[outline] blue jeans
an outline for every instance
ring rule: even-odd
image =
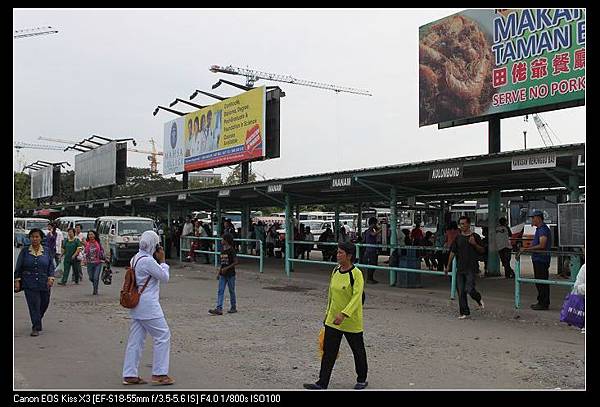
[[[96,294],[98,293],[98,288],[100,276],[102,269],[102,263],[95,264],[93,263],[88,263],[87,265],[87,269],[89,278],[93,285],[93,293]]]
[[[215,308],[222,310],[224,301],[224,297],[225,287],[227,284],[229,291],[231,308],[234,309],[236,308],[235,282],[235,274],[227,277],[220,275],[219,278],[218,294],[217,303],[217,307]]]

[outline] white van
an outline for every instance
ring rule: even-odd
[[[119,262],[128,262],[132,256],[138,252],[139,246],[139,240],[142,233],[148,230],[152,230],[156,231],[156,226],[154,220],[149,218],[126,216],[104,216],[96,219],[96,225],[99,238],[107,258],[111,258],[111,264],[115,265]]]
[[[64,238],[67,239],[67,232],[68,228],[75,228],[76,224],[80,224],[82,232],[87,235],[87,231],[95,229],[95,222],[96,218],[90,217],[86,217],[69,216],[65,217],[61,217],[56,219],[58,226],[62,233]]]
[[[15,247],[20,247],[24,245],[29,245],[30,241],[28,235],[31,229],[37,228],[41,229],[44,233],[45,236],[48,232],[47,228],[48,226],[49,220],[44,218],[14,218],[14,243]]]

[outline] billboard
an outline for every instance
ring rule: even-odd
[[[49,165],[38,170],[32,171],[30,169],[31,191],[31,199],[38,199],[53,196],[53,166]],[[58,168],[60,172],[60,167],[58,167]]]
[[[163,174],[172,174],[184,172],[184,134],[183,130],[184,122],[184,118],[181,117],[165,123],[164,128],[163,153]]]
[[[125,183],[126,179],[126,143],[118,143],[113,141],[88,151],[75,156],[75,176],[74,189],[76,192],[106,186]]]
[[[471,122],[487,120],[490,115],[514,116],[526,111],[533,112],[583,104],[585,99],[585,11],[581,9],[505,9],[501,10],[467,10],[423,26],[419,27],[419,126],[467,119]]]

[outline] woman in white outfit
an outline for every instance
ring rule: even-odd
[[[159,300],[159,292],[160,282],[169,282],[169,267],[165,262],[165,256],[163,247],[156,250],[159,243],[159,236],[153,231],[146,231],[140,236],[139,251],[131,260],[131,266],[134,267],[137,286],[141,289],[148,279],[147,286],[141,295],[138,305],[130,310],[131,322],[123,369],[123,384],[127,385],[134,384],[143,384],[148,383],[138,376],[138,369],[144,346],[145,339],[147,332],[153,339],[152,385],[169,385],[174,383],[173,379],[168,376],[169,366],[170,340],[170,331],[165,319]],[[156,252],[157,261],[152,255]]]
[[[576,293],[585,297],[586,293],[585,285],[586,273],[586,269],[585,264],[583,264],[580,269],[577,275],[576,281],[575,281],[573,289]],[[585,327],[581,329],[581,333],[585,333]]]

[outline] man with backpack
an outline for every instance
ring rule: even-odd
[[[322,358],[319,379],[316,383],[304,383],[304,388],[314,390],[327,388],[340,346],[342,337],[345,336],[352,350],[354,356],[357,379],[354,389],[359,390],[366,388],[368,384],[366,380],[368,369],[366,352],[363,337],[363,325],[364,281],[362,271],[353,264],[355,252],[355,244],[348,242],[338,243],[337,257],[338,265],[334,268],[329,285],[328,302],[324,323],[325,329]]]

